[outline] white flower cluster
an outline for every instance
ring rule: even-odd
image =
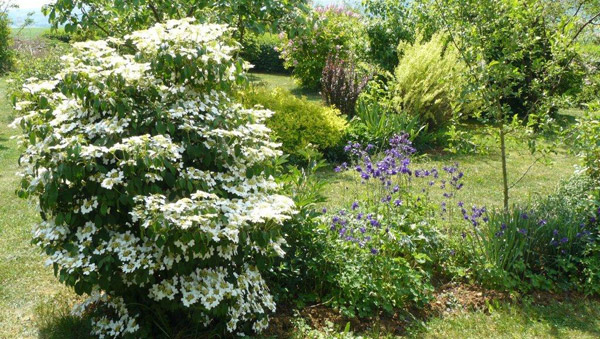
[[[16,104],[22,115],[13,123],[25,130],[20,140],[25,150],[22,157],[22,195],[39,198],[39,207],[44,220],[34,228],[34,241],[49,254],[48,263],[61,272],[61,280],[75,287],[77,292],[90,294],[90,299],[82,307],[104,305],[107,311],[97,317],[94,329],[96,335],[113,337],[136,332],[145,309],[128,305],[145,304],[154,308],[169,302],[168,310],[177,305],[182,313],[192,309],[205,320],[205,326],[217,319],[230,333],[237,333],[245,323],[258,333],[268,325],[267,313],[274,311],[275,305],[257,264],[259,256],[284,255],[280,226],[295,212],[292,200],[276,193],[280,188],[268,171],[273,159],[281,154],[263,123],[272,111],[245,109],[228,99],[244,69],[231,55],[238,47],[228,36],[228,28],[220,25],[195,25],[191,19],[157,25],[145,31],[135,32],[121,40],[115,39],[74,44],[74,54],[64,57],[65,69],[52,80],[43,82],[33,79],[25,85],[26,100]],[[223,305],[228,309],[226,319],[218,309]]]

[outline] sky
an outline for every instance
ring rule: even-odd
[[[19,5],[19,8],[26,9],[38,9],[42,7],[44,5],[52,1],[50,0],[15,0],[17,1],[13,1],[18,5]]]

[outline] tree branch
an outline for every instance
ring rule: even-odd
[[[162,19],[158,11],[154,5],[153,6],[152,2],[148,2],[148,6],[151,10],[158,24],[162,22]]]

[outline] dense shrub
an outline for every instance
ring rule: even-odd
[[[12,50],[11,51],[12,42],[10,24],[10,20],[6,12],[0,12],[0,73],[4,73],[8,71],[13,67],[14,59],[14,54]]]
[[[363,32],[360,15],[351,10],[336,6],[318,7],[306,17],[306,26],[292,38],[284,37],[280,49],[287,68],[293,69],[292,74],[299,82],[302,87],[312,89],[320,89],[322,72],[328,56],[332,53],[336,53],[341,58],[349,58],[358,50],[363,49],[356,45],[363,43],[362,37]]]
[[[281,154],[263,123],[273,112],[245,109],[229,99],[237,81],[244,80],[242,64],[229,56],[237,50],[227,28],[217,25],[192,25],[190,19],[159,24],[148,30],[135,32],[125,38],[74,44],[74,54],[66,56],[64,70],[52,81],[26,83],[24,89],[29,95],[29,101],[18,104],[26,114],[15,122],[22,127],[21,145],[26,148],[20,160],[24,168],[19,196],[36,199],[43,220],[35,227],[33,242],[44,250],[60,281],[74,288],[77,293],[91,295],[76,311],[86,310],[94,319],[94,333],[101,336],[149,337],[161,333],[176,337],[176,326],[182,324],[200,331],[241,333],[251,329],[258,333],[268,325],[268,314],[276,306],[261,273],[269,269],[268,256],[283,255],[280,224],[293,214],[293,200],[276,193],[279,188],[271,175],[275,157]]]
[[[288,73],[277,49],[280,44],[280,38],[276,35],[268,33],[260,35],[253,35],[246,37],[241,54],[242,58],[254,65],[252,70],[257,72],[276,73]]]
[[[370,61],[391,72],[397,67],[399,60],[397,45],[401,42],[412,42],[415,38],[415,22],[410,10],[410,1],[386,0],[363,0],[368,20],[366,26],[366,33],[369,45],[367,55]]]
[[[457,51],[445,43],[444,36],[435,34],[430,41],[418,41],[411,45],[402,43],[399,47],[404,54],[395,72],[392,87],[394,94],[394,103],[398,112],[404,112],[410,115],[419,116],[422,122],[432,127],[438,127],[449,122],[454,112],[461,111],[461,96],[464,82],[462,75],[464,68]]]
[[[356,103],[360,94],[366,86],[370,78],[368,75],[363,74],[357,68],[354,62],[341,59],[331,54],[327,59],[325,67],[323,68],[321,81],[322,85],[322,95],[324,100],[327,105],[332,105],[336,107],[349,118],[353,117],[355,113]]]
[[[597,183],[583,175],[575,177],[561,185],[557,192],[530,206],[516,207],[508,212],[486,212],[485,208],[462,209],[463,216],[471,225],[470,237],[476,256],[475,269],[486,284],[501,288],[527,290],[533,289],[562,290],[599,291],[589,283],[597,281],[600,270],[598,255],[599,228],[600,210],[589,197],[597,188]]]
[[[323,151],[338,144],[344,135],[347,127],[347,123],[338,110],[334,108],[324,106],[319,103],[309,101],[295,96],[288,91],[281,89],[270,90],[263,87],[254,87],[243,95],[244,103],[249,107],[259,105],[276,113],[266,121],[267,126],[272,129],[277,138],[282,144],[283,151],[299,160],[304,159],[307,148],[311,145],[319,151]]]

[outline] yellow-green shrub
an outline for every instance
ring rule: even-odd
[[[402,43],[398,48],[403,57],[395,71],[392,88],[393,92],[395,109],[413,115],[419,116],[422,122],[435,126],[444,125],[452,116],[453,110],[460,109],[460,97],[465,82],[462,74],[465,72],[465,67],[455,49],[445,43],[443,36],[436,34],[428,41],[418,41],[413,44]]]
[[[287,153],[293,156],[303,157],[304,152],[310,144],[316,147],[318,151],[323,151],[338,144],[344,135],[347,128],[347,122],[338,109],[297,97],[288,91],[279,88],[272,90],[262,87],[255,87],[243,93],[243,102],[248,107],[259,105],[276,113],[266,121],[266,125],[273,130],[279,141],[283,144],[282,149]]]

